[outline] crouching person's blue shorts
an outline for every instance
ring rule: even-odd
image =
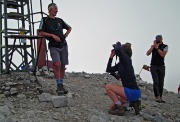
[[[124,87],[124,91],[129,102],[139,100],[137,99],[141,98],[141,90],[131,89]]]

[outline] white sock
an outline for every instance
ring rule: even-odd
[[[117,101],[113,104],[120,105],[121,105],[121,101]]]

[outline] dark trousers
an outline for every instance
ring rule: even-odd
[[[162,97],[163,91],[164,82],[165,72],[165,66],[159,66],[151,65],[151,68],[150,68],[153,81],[153,88],[155,97],[159,97],[158,96]]]

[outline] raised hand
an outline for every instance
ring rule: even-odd
[[[111,50],[110,58],[113,58],[115,55],[115,50],[113,50],[115,49]]]

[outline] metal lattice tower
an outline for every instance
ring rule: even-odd
[[[19,35],[20,31],[21,31],[21,27],[25,28],[24,33],[25,31],[25,35],[33,36],[36,32],[34,26],[35,23],[39,23],[41,21],[38,21],[34,22],[34,17],[32,17],[36,14],[38,14],[42,17],[47,14],[43,12],[42,7],[42,0],[39,0],[40,4],[40,12],[37,12],[33,13],[33,3],[31,2],[37,2],[37,0],[0,0],[0,73],[5,72],[6,72],[9,64],[10,57],[12,50],[12,43],[13,39],[5,38],[3,37],[5,36],[13,34],[14,35]],[[13,64],[9,67],[10,71],[28,71],[28,65],[32,65],[33,61],[36,57],[36,41],[28,41],[25,43],[21,43],[20,39],[19,42],[15,44],[15,49],[14,47],[15,54],[13,54],[12,62],[10,63]],[[22,67],[26,67],[23,70]],[[54,0],[50,1],[53,2],[53,1]]]

